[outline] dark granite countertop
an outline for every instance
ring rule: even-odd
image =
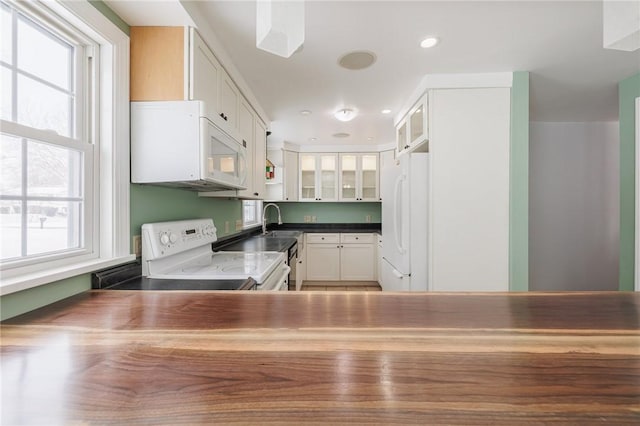
[[[215,248],[216,251],[234,251],[253,252],[270,251],[287,252],[291,247],[297,243],[297,239],[289,237],[272,237],[257,235],[258,236],[253,236],[221,246]]]

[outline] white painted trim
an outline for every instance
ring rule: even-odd
[[[61,267],[49,270],[37,272],[8,279],[3,278],[2,286],[0,286],[0,296],[2,296],[53,282],[102,269],[135,260],[135,255],[128,255],[126,256],[108,259],[96,259],[78,263],[68,267]]]
[[[420,83],[408,98],[408,100],[394,117],[394,127],[398,124],[426,91],[430,89],[459,88],[471,88],[512,87],[513,79],[513,72],[494,72],[496,73],[440,74],[428,74],[423,77]]]
[[[635,101],[635,150],[636,154],[635,163],[635,266],[634,264],[635,291],[640,291],[640,97],[637,97]]]
[[[100,126],[99,143],[95,145],[100,152],[99,172],[100,176],[100,199],[95,208],[99,212],[100,230],[100,246],[98,258],[91,260],[80,260],[77,264],[63,266],[43,267],[40,272],[28,272],[10,277],[3,276],[0,288],[0,294],[7,294],[111,266],[135,259],[130,253],[130,211],[129,188],[130,177],[129,156],[129,37],[87,1],[45,1],[46,6],[100,44],[100,100]]]

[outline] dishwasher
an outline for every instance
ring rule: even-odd
[[[289,276],[288,284],[288,288],[291,292],[296,290],[296,272],[297,268],[298,248],[298,243],[296,242],[288,251],[288,265],[290,269]]]

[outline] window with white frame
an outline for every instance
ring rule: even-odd
[[[128,163],[128,136],[118,142],[116,136],[128,131],[127,78],[120,78],[128,69],[128,38],[92,6],[83,1],[64,4],[55,2],[26,2],[0,0],[1,35],[0,68],[1,75],[0,132],[0,260],[3,294],[89,271],[96,266],[107,266],[108,260],[121,262],[128,254],[128,201],[119,201],[128,197],[128,172],[117,176]],[[121,207],[127,207],[127,213],[117,217]],[[18,283],[10,292],[5,288]]]
[[[91,111],[95,110],[92,82],[96,79],[91,54],[95,46],[80,32],[69,27],[63,29],[51,22],[45,22],[2,2],[2,46],[0,63],[2,75],[2,103],[0,113],[2,119],[1,154],[0,212],[2,235],[1,260],[5,263],[36,259],[43,256],[63,255],[80,251],[92,251],[92,214],[94,210],[91,204],[94,152]]]
[[[262,200],[242,200],[242,212],[243,228],[245,229],[250,227],[257,226],[262,224],[262,219],[261,215],[262,211]]]

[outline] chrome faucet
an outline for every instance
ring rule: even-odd
[[[263,210],[262,225],[262,231],[263,235],[266,235],[266,214],[267,208],[271,206],[275,207],[278,213],[278,224],[281,225],[282,223],[281,214],[280,209],[278,205],[273,203],[269,203],[264,206]]]

